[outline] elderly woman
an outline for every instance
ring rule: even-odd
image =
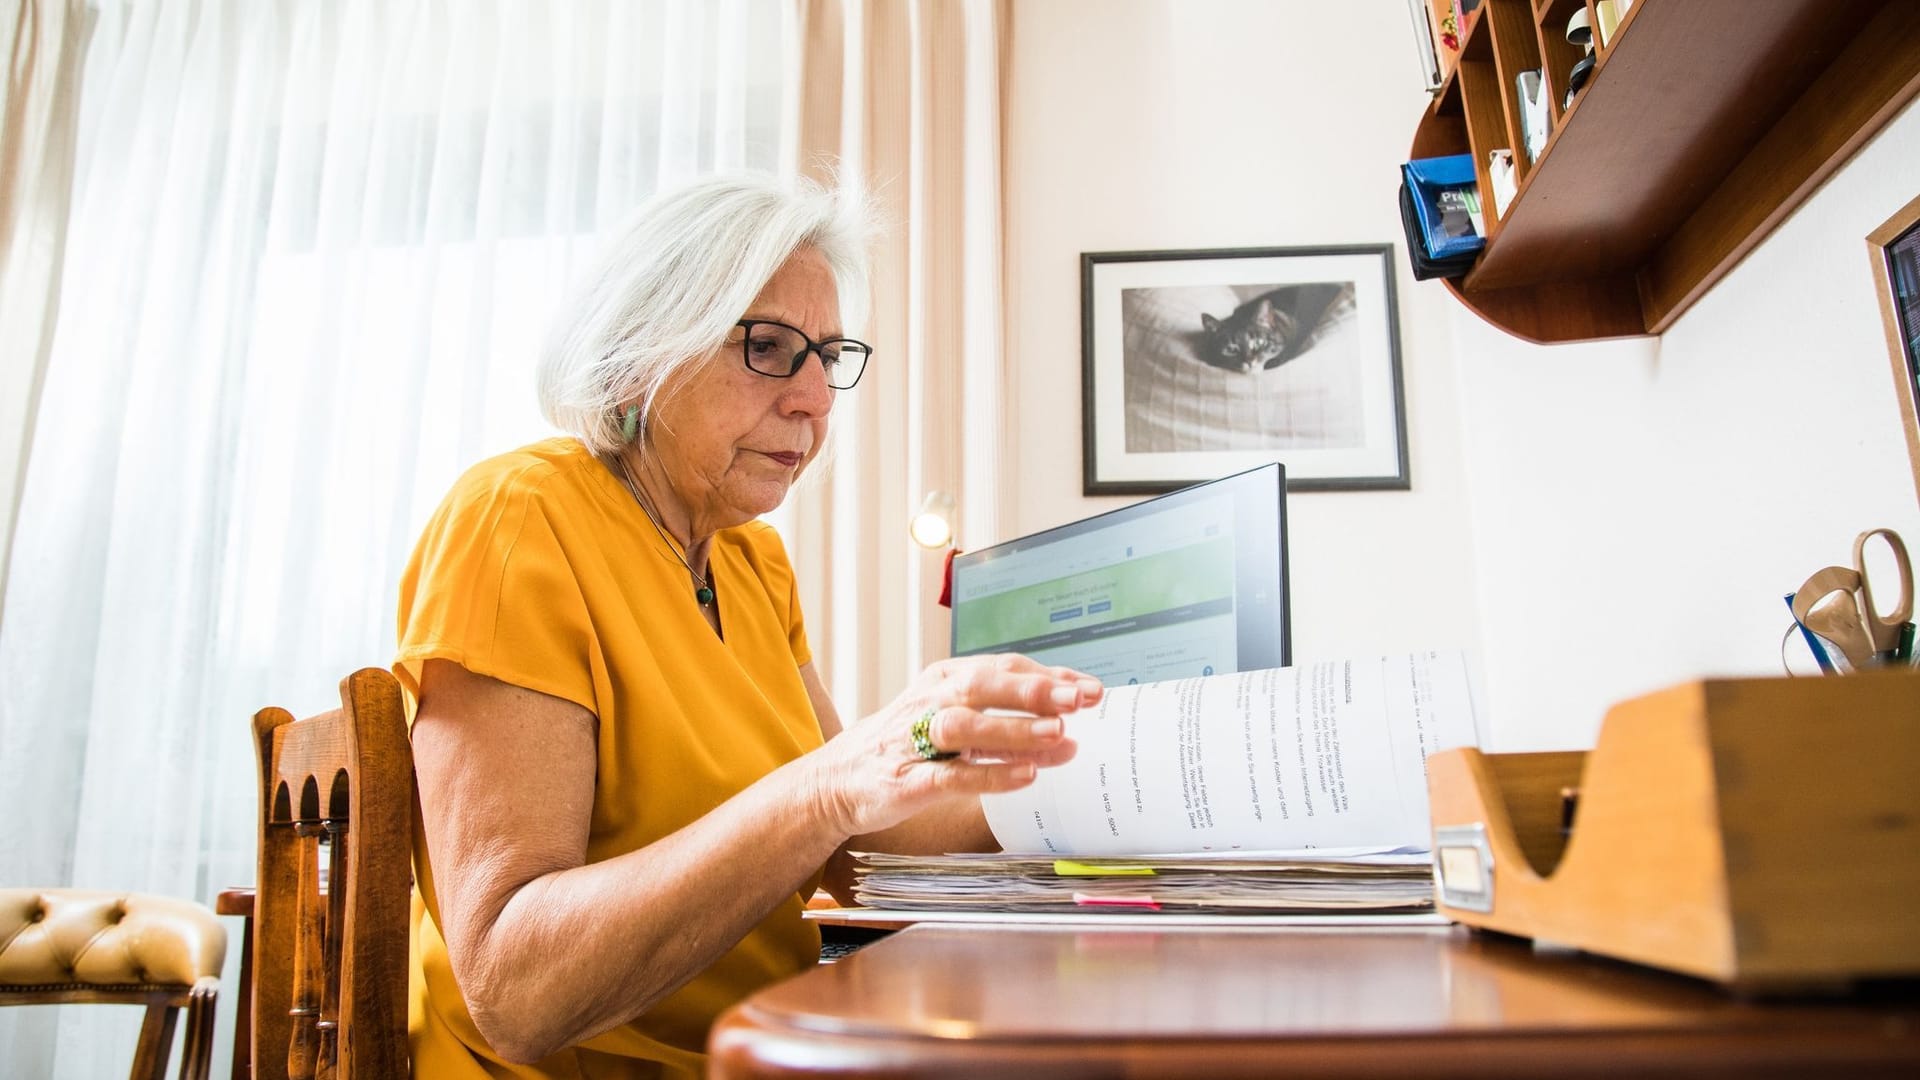
[[[412,735],[420,800],[411,1019],[415,1072],[424,1077],[697,1075],[707,1033],[718,1012],[760,986],[815,964],[820,941],[800,914],[829,862],[849,848],[906,852],[990,847],[978,796],[1022,787],[1074,753],[1059,715],[1098,700],[1098,681],[1012,655],[937,663],[880,712],[843,726],[812,662],[792,570],[777,533],[762,521],[821,450],[836,397],[861,379],[870,349],[845,336],[847,303],[865,297],[863,218],[847,199],[805,185],[742,177],[709,180],[651,201],[623,234],[560,323],[540,364],[539,389],[546,416],[568,433],[480,463],[461,478],[430,521],[400,585],[398,675],[417,703]]]

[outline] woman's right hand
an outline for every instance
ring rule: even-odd
[[[1064,730],[1063,715],[1096,703],[1104,691],[1097,679],[1067,668],[1047,666],[1015,653],[951,659],[932,664],[887,706],[850,726],[818,751],[820,768],[818,797],[823,815],[837,834],[851,837],[891,827],[946,797],[1012,791],[1031,784],[1039,768],[1064,764],[1077,749]],[[923,716],[928,718],[931,746],[956,756],[942,760],[927,760],[916,748],[912,729]]]

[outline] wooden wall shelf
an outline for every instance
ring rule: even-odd
[[[1567,17],[1595,0],[1483,0],[1466,29],[1460,60],[1419,123],[1410,157],[1471,153],[1477,164],[1489,236],[1474,269],[1446,285],[1469,309],[1525,341],[1554,343],[1660,333],[1737,263],[1920,90],[1920,1],[1896,0],[1634,0],[1598,57],[1594,73],[1568,108],[1560,108],[1569,71],[1582,54],[1563,40]],[[1524,162],[1515,75],[1534,67],[1547,72],[1553,130],[1537,162]],[[1485,166],[1490,150],[1512,148],[1520,185],[1504,216],[1496,218]]]

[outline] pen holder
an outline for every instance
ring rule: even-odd
[[[1920,975],[1920,782],[1920,674],[1886,671],[1845,679],[1721,679],[1692,682],[1619,704],[1609,711],[1591,753],[1485,754],[1468,748],[1440,752],[1427,759],[1439,911],[1464,924],[1544,940],[1765,993],[1829,987],[1859,978]],[[1567,823],[1562,791],[1576,787],[1578,809]]]

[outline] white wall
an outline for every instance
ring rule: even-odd
[[[1855,534],[1881,524],[1920,544],[1920,516],[1865,238],[1920,191],[1920,109],[1910,107],[1659,339],[1545,348],[1519,343],[1462,311],[1454,319],[1481,586],[1482,637],[1498,736],[1510,748],[1586,744],[1609,702],[1701,674],[1778,674],[1780,633],[1789,624],[1782,598],[1821,565],[1848,563]]]
[[[1415,283],[1397,266],[1414,490],[1403,493],[1296,493],[1289,500],[1297,657],[1457,645],[1474,650],[1486,679],[1492,744],[1500,750],[1588,745],[1608,703],[1691,676],[1777,673],[1784,595],[1818,566],[1846,561],[1855,532],[1884,523],[1920,543],[1920,522],[1863,238],[1920,189],[1920,112],[1908,110],[1661,339],[1538,348],[1510,338],[1454,305],[1437,283]],[[1011,414],[1025,467],[1011,531],[1024,533],[1121,504],[1080,496],[1078,255],[1085,251],[1402,241],[1395,206],[1397,172],[1423,105],[1402,0],[1029,0],[1016,4],[1008,131],[1010,343],[1021,369]]]
[[[1296,659],[1435,646],[1478,647],[1472,568],[1446,297],[1407,276],[1396,202],[1398,172],[1426,97],[1420,88],[1404,0],[1368,0],[1362,3],[1120,0],[1025,0],[1015,5],[1007,135],[1009,336],[1020,379],[1010,413],[1025,466],[1009,535],[1029,532],[1131,502],[1081,496],[1079,255],[1086,251],[1395,243],[1413,491],[1295,493],[1288,504]],[[999,538],[961,538],[974,546]]]

